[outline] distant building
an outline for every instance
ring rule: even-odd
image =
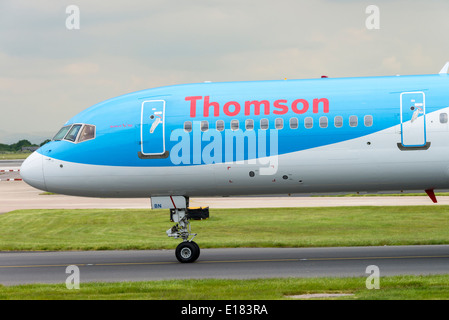
[[[28,151],[33,152],[35,151],[40,147],[36,146],[32,146],[28,147],[22,147],[21,150],[22,152],[26,152]]]

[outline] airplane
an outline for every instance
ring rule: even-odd
[[[225,82],[209,82],[158,87],[127,94],[93,105],[67,121],[53,139],[29,156],[21,166],[21,179],[35,188],[60,194],[89,197],[140,197],[151,198],[151,208],[170,209],[174,226],[166,231],[168,236],[182,241],[175,250],[176,257],[182,264],[197,261],[201,249],[192,239],[197,235],[191,232],[188,210],[190,197],[283,194],[425,190],[433,202],[437,201],[433,190],[449,188],[449,92],[448,61],[438,74],[422,75],[331,78],[324,76],[315,79]]]

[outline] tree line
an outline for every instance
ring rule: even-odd
[[[46,140],[39,145],[35,144],[32,144],[29,140],[25,140],[25,139],[9,145],[0,143],[0,152],[18,152],[22,150],[22,147],[37,147],[42,146],[49,141],[51,141],[48,139]]]

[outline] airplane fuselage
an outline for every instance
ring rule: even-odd
[[[76,115],[65,124],[65,131],[60,136],[42,147],[25,162],[22,171],[25,181],[40,189],[63,194],[98,197],[145,197],[175,195],[189,196],[207,196],[370,191],[386,191],[443,189],[449,187],[449,77],[440,74],[435,75],[268,81],[190,84],[149,89],[121,96],[95,105]],[[95,130],[89,136],[88,130]]]

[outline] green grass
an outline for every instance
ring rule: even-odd
[[[354,207],[308,208],[230,209],[211,209],[210,218],[202,221],[192,221],[192,231],[199,234],[195,239],[202,248],[223,247],[300,247],[345,246],[402,245],[435,244],[449,244],[449,206],[406,206],[404,207]],[[0,250],[95,250],[118,249],[174,249],[179,242],[165,236],[165,231],[173,225],[169,220],[168,210],[121,210],[117,209],[85,210],[19,210],[0,215]]]
[[[71,299],[107,300],[118,299],[123,300],[127,299],[184,300],[267,300],[292,299],[287,296],[314,293],[340,293],[353,294],[353,296],[342,297],[333,299],[362,300],[404,300],[449,299],[449,275],[434,275],[430,276],[404,276],[380,277],[380,289],[367,290],[365,283],[366,279],[362,277],[344,278],[288,278],[241,280],[206,279],[202,280],[173,280],[138,282],[104,283],[80,283],[80,290],[68,290],[64,284],[40,284],[13,286],[0,286],[0,300],[10,299],[15,300],[25,299],[30,300],[39,299],[52,300]]]

